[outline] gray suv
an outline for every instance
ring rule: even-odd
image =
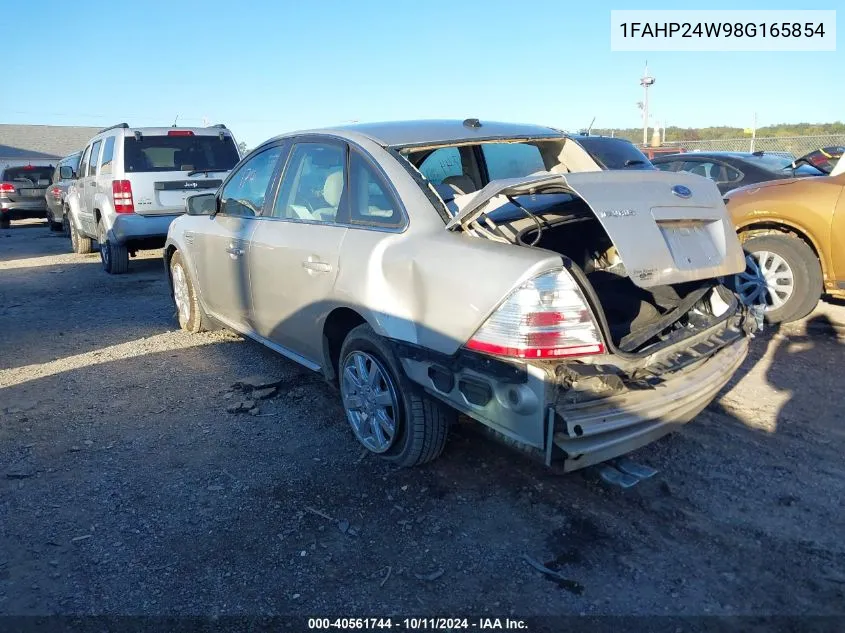
[[[76,179],[69,189],[66,204],[73,250],[77,253],[90,253],[97,241],[104,270],[112,275],[128,271],[128,259],[140,249],[160,248],[164,244],[170,222],[184,211],[187,193],[215,190],[240,157],[234,138],[224,125],[195,128],[133,128],[123,123],[103,130],[90,140],[82,155]]]
[[[63,158],[57,165],[52,177],[52,183],[47,191],[46,196],[47,211],[46,209],[47,220],[51,230],[62,231],[69,236],[69,226],[65,212],[65,200],[69,187],[76,178],[82,152],[80,151]]]
[[[8,166],[0,171],[0,228],[8,228],[12,219],[41,218],[45,217],[46,208],[45,193],[51,181],[51,177],[54,169],[53,165],[38,165],[27,164],[15,166]]]

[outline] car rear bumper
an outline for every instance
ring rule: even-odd
[[[170,224],[181,214],[165,215],[148,215],[132,214],[116,214],[111,228],[108,232],[108,239],[117,244],[124,244],[136,242],[154,243],[160,240],[160,245],[164,245]]]
[[[749,344],[748,337],[742,337],[718,351],[712,356],[670,375],[650,388],[631,390],[601,399],[585,402],[556,403],[554,409],[558,419],[553,432],[553,444],[563,452],[564,470],[575,470],[625,454],[656,440],[691,420],[715,399],[721,389],[728,383],[747,356]]]
[[[20,201],[0,200],[0,214],[14,219],[19,218],[36,218],[45,217],[47,206],[46,199],[43,198],[34,200]]]
[[[406,375],[429,393],[523,447],[541,452],[547,461],[561,461],[565,471],[575,470],[621,456],[656,440],[691,420],[712,401],[732,377],[748,355],[749,339],[748,335],[733,324],[695,338],[689,344],[704,352],[692,361],[686,352],[655,356],[649,366],[657,375],[634,379],[620,373],[605,372],[615,357],[607,356],[604,364],[590,365],[571,361],[522,366],[519,372],[491,371],[480,363],[469,366],[454,361],[445,362],[398,351]],[[587,368],[582,379],[574,378],[569,368]]]

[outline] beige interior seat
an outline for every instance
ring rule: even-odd
[[[465,194],[474,192],[478,189],[472,178],[465,174],[450,176],[443,179],[442,184],[447,185],[453,189],[457,194]]]
[[[335,221],[338,207],[343,191],[343,169],[339,167],[331,171],[327,177],[323,187],[322,194],[327,206],[316,209],[313,213],[314,219],[326,221]]]

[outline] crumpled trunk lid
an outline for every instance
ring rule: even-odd
[[[543,174],[491,182],[460,207],[455,217],[447,224],[447,228],[471,231],[474,224],[483,225],[483,216],[506,202],[508,197],[566,191],[579,196],[591,209],[616,247],[631,281],[642,288],[681,283],[736,274],[745,269],[744,254],[719,192],[713,181],[690,174],[638,171],[610,171],[561,174]]]

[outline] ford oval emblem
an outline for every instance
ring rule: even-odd
[[[685,199],[690,198],[692,194],[691,190],[687,187],[682,185],[676,185],[672,187],[672,193],[677,196]]]

